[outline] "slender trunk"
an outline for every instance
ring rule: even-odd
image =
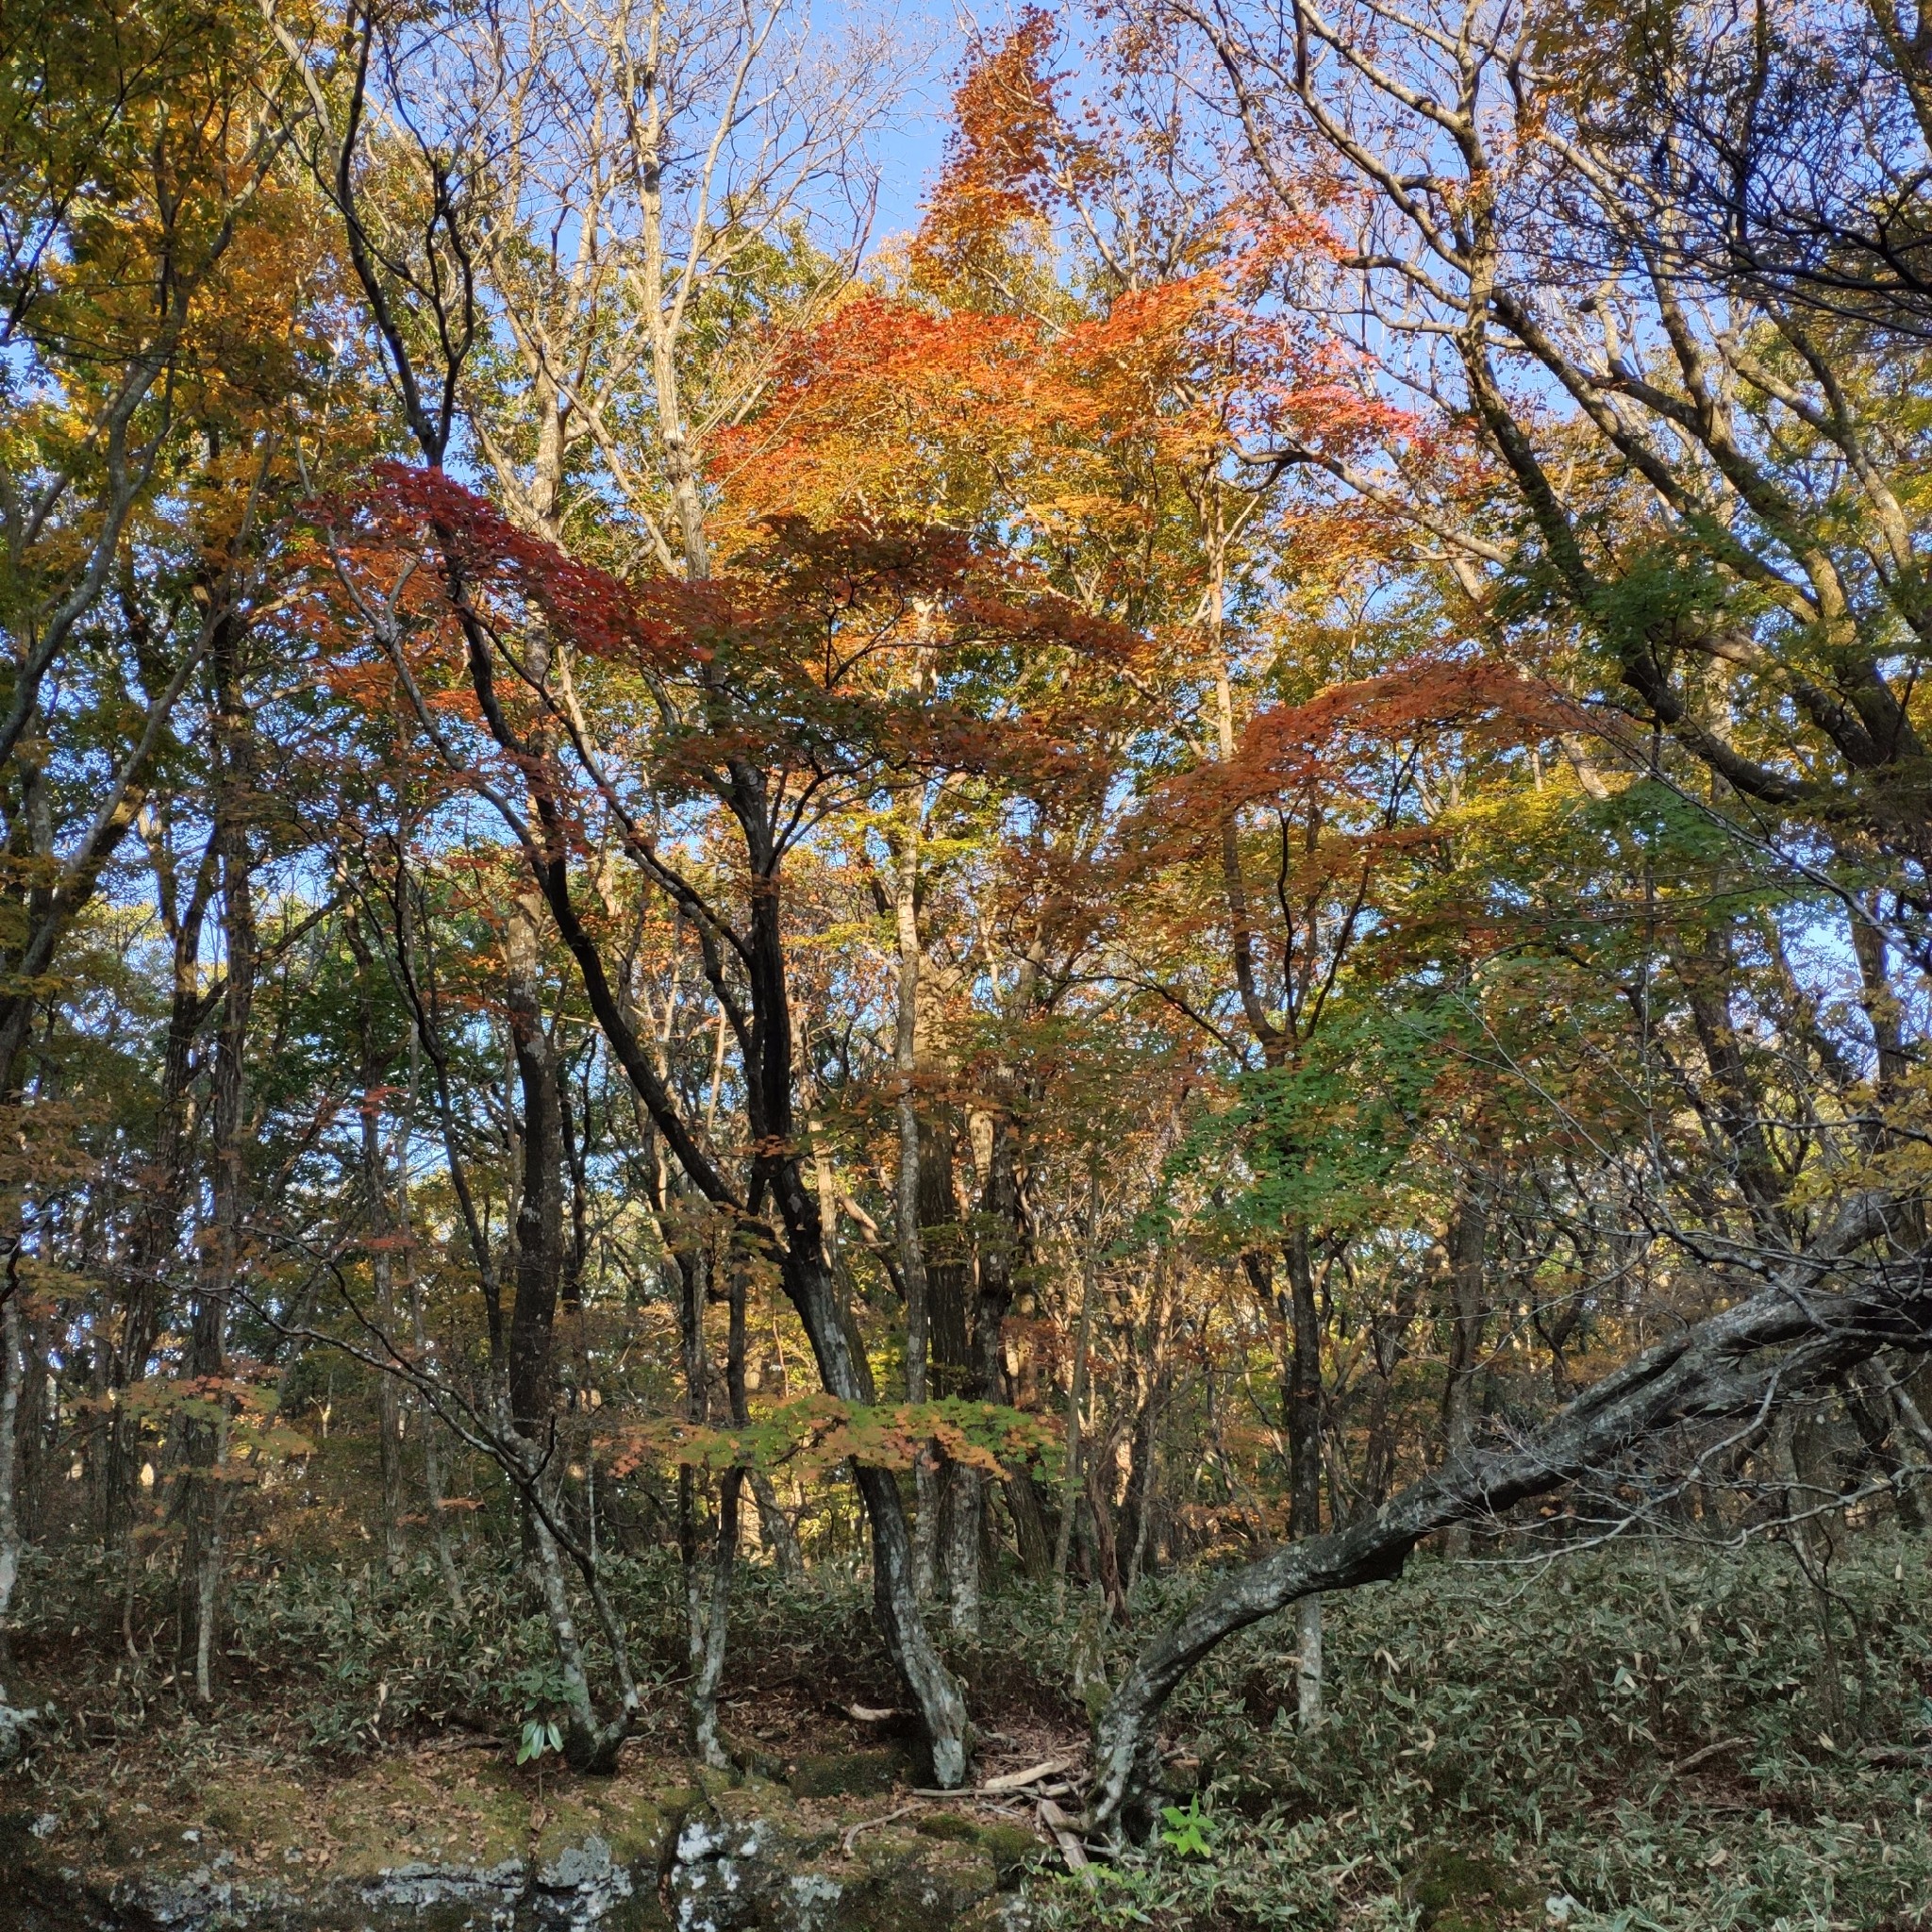
[[[971,1339],[974,1392],[982,1401],[1000,1402],[1005,1398],[1004,1324],[1015,1294],[1015,1264],[1023,1237],[1018,1169],[1019,1129],[1012,1108],[1015,1084],[1009,1069],[996,1068],[990,1141],[980,1208],[977,1279]],[[951,1472],[945,1561],[953,1627],[976,1634],[980,1621],[985,1513],[984,1480],[978,1472],[957,1464]]]
[[[970,1394],[974,1388],[968,1298],[969,1272],[955,1191],[951,1136],[943,1118],[915,1122],[919,1143],[916,1182],[926,1298],[928,1349],[927,1395],[940,1398]],[[922,1595],[933,1592],[936,1568],[945,1568],[950,1582],[953,1470],[941,1460],[926,1477],[921,1503],[927,1512]]]
[[[635,1718],[637,1701],[622,1629],[605,1595],[593,1563],[583,1576],[610,1648],[623,1696],[619,1708],[608,1722],[599,1720],[575,1617],[556,1527],[563,1493],[556,1444],[555,1324],[562,1268],[562,1140],[556,1049],[542,1018],[539,941],[541,905],[534,885],[517,897],[509,911],[505,941],[506,999],[519,1091],[522,1132],[514,1237],[514,1291],[508,1325],[504,1391],[507,1413],[497,1430],[502,1457],[518,1458],[526,1565],[551,1629],[566,1688],[568,1714],[565,1758],[578,1772],[608,1775]],[[581,1553],[571,1560],[586,1571]]]
[[[907,1330],[906,1371],[908,1400],[918,1405],[930,1399],[928,1289],[921,1221],[920,1128],[915,1097],[918,1003],[921,958],[917,913],[921,800],[912,799],[894,877],[894,907],[898,961],[898,977],[894,1058],[899,1156],[895,1185],[895,1222],[900,1266],[905,1287]],[[921,1598],[931,1595],[940,1504],[936,1450],[924,1446],[915,1465],[914,1574]]]
[[[1484,1259],[1488,1230],[1486,1208],[1473,1189],[1460,1199],[1448,1235],[1448,1288],[1450,1299],[1450,1349],[1443,1406],[1444,1459],[1452,1463],[1467,1458],[1474,1445],[1474,1379],[1487,1317],[1484,1296]],[[1469,1524],[1454,1524],[1444,1536],[1444,1553],[1453,1560],[1467,1560],[1471,1547]]]
[[[1290,1450],[1290,1535],[1296,1537],[1317,1536],[1321,1529],[1322,1432],[1322,1329],[1310,1244],[1307,1231],[1296,1229],[1285,1243],[1284,1257],[1290,1286],[1288,1320],[1291,1346],[1283,1407],[1284,1427]]]
[[[408,1152],[420,1085],[421,1040],[412,1029],[409,1044],[409,1079],[405,1108],[398,1130],[395,1152],[397,1219],[407,1276],[407,1299],[411,1345],[416,1361],[427,1368],[431,1358],[412,1232]],[[425,1407],[421,1413],[423,1483],[436,1561],[458,1624],[467,1623],[468,1609],[451,1543],[440,1450],[439,1421],[433,1409]],[[407,919],[407,893],[399,895],[400,917]],[[406,923],[398,945],[407,951],[408,938]]]
[[[352,920],[345,937],[358,969],[357,1022],[362,1097],[359,1122],[364,1243],[371,1270],[373,1313],[379,1333],[393,1346],[400,1337],[394,1285],[391,1220],[382,1130],[382,1097],[389,1067],[376,1038],[375,959],[362,935]],[[385,1570],[391,1577],[399,1576],[405,1564],[402,1522],[405,1507],[403,1455],[403,1389],[396,1375],[377,1375],[377,1443],[382,1499],[382,1533]]]
[[[745,1472],[734,1466],[721,1478],[708,1604],[705,1612],[705,1627],[691,1695],[694,1748],[701,1761],[715,1769],[730,1769],[732,1760],[718,1729],[718,1697],[726,1656],[729,1605],[740,1530],[740,1501]]]
[[[1093,1308],[1098,1271],[1098,1165],[1096,1153],[1090,1149],[1087,1217],[1083,1241],[1081,1303],[1071,1377],[1067,1417],[1067,1448],[1060,1519],[1054,1555],[1057,1603],[1062,1603],[1074,1519],[1083,1483],[1082,1457],[1082,1424],[1086,1401]]]
[[[226,975],[214,1065],[210,1132],[212,1254],[192,1324],[188,1370],[202,1400],[213,1404],[214,1417],[191,1420],[186,1432],[184,1518],[186,1528],[181,1578],[183,1650],[192,1650],[196,1696],[205,1704],[212,1700],[211,1664],[227,1501],[230,1404],[225,1385],[226,1326],[241,1266],[240,1245],[245,1185],[246,1051],[257,960],[250,846],[245,814],[253,786],[253,725],[241,697],[234,654],[237,641],[223,625],[213,652],[217,694],[215,840],[219,854]]]
[[[728,1769],[732,1761],[719,1733],[717,1708],[727,1649],[729,1608],[740,1535],[741,1500],[745,1471],[733,1466],[721,1478],[708,1603],[701,1607],[693,1591],[692,1662],[694,1667],[691,1698],[693,1743],[700,1760],[715,1769]],[[728,1408],[733,1424],[742,1429],[749,1422],[745,1377],[747,1257],[733,1248],[729,1265],[725,1378]]]
[[[1406,1354],[1407,1338],[1415,1318],[1420,1284],[1412,1284],[1398,1294],[1392,1307],[1382,1308],[1372,1318],[1371,1330],[1374,1378],[1371,1389],[1366,1449],[1363,1508],[1368,1513],[1380,1507],[1394,1484],[1397,1446],[1391,1408],[1393,1377]]]
[[[949,1465],[944,1552],[951,1626],[963,1634],[977,1635],[980,1626],[983,1490],[979,1473],[958,1462]]]
[[[425,1492],[438,1567],[458,1623],[468,1622],[468,1607],[451,1541],[438,1435],[439,1424],[434,1412],[425,1411],[422,1422],[422,1453]],[[421,1288],[412,1272],[408,1295],[412,1344],[418,1361],[426,1361],[429,1354]]]
[[[767,1472],[754,1466],[746,1474],[758,1515],[760,1541],[781,1579],[793,1585],[805,1580],[805,1564],[794,1524],[781,1502]]]
[[[379,1128],[375,1102],[365,1093],[362,1126],[363,1155],[375,1317],[380,1332],[393,1341],[399,1333]],[[391,1577],[401,1574],[405,1559],[402,1521],[405,1508],[403,1390],[397,1376],[384,1374],[378,1377],[378,1445],[383,1504],[383,1541],[385,1568]]]
[[[1308,1730],[1320,1724],[1324,1714],[1323,1599],[1320,1594],[1309,1594],[1297,1603],[1297,1719],[1300,1729]]]
[[[1115,1617],[1124,1624],[1127,1618],[1127,1605],[1120,1569],[1117,1535],[1103,1471],[1104,1457],[1088,1458],[1085,1470],[1085,1491],[1093,1535],[1094,1557],[1105,1599]]]
[[[1839,1731],[1845,1720],[1842,1662],[1838,1642],[1829,1572],[1836,1551],[1833,1530],[1836,1490],[1807,1479],[1798,1449],[1798,1434],[1807,1420],[1788,1407],[1775,1418],[1768,1437],[1768,1460],[1780,1488],[1784,1536],[1804,1578],[1819,1638],[1812,1677],[1821,1713],[1828,1730]]]
[[[542,1020],[539,959],[540,908],[533,891],[520,896],[511,911],[506,941],[507,1005],[522,1104],[521,1180],[515,1212],[515,1286],[508,1330],[508,1378],[511,1419],[519,1431],[532,1438],[551,1424],[554,1399],[554,1330],[562,1260],[560,1109],[554,1048]]]
[[[217,840],[211,835],[200,858],[185,904],[158,829],[155,836],[157,897],[171,941],[172,986],[170,1016],[160,1076],[152,1162],[143,1175],[142,1200],[131,1241],[130,1283],[119,1333],[107,1352],[106,1379],[108,1403],[102,1480],[103,1541],[121,1556],[126,1587],[131,1591],[134,1557],[132,1535],[142,1457],[142,1427],[137,1407],[117,1398],[147,1376],[153,1348],[166,1322],[167,1290],[165,1272],[177,1245],[192,1148],[188,1115],[197,1041],[204,1019],[200,947],[209,899],[218,875]]]
[[[25,1371],[25,1337],[17,1263],[19,1237],[16,1231],[0,1301],[0,1669],[11,1667],[12,1604],[19,1578],[23,1547],[17,1490],[17,1429]],[[5,1685],[0,1683],[0,1706],[6,1703]]]
[[[550,1628],[564,1690],[567,1724],[565,1757],[579,1771],[608,1772],[614,1767],[616,1740],[606,1740],[608,1728],[598,1722],[581,1640],[572,1609],[561,1553],[541,1510],[526,1500],[523,1511],[525,1566]],[[532,1484],[543,1482],[540,1451],[525,1455],[525,1476]]]
[[[1289,1324],[1291,1341],[1285,1418],[1291,1462],[1290,1536],[1307,1539],[1321,1534],[1322,1411],[1321,1324],[1307,1232],[1298,1229],[1291,1236],[1284,1252],[1290,1285]],[[1298,1614],[1299,1663],[1297,1680],[1298,1723],[1307,1729],[1322,1722],[1324,1692],[1320,1596],[1307,1597]]]
[[[678,1471],[678,1541],[686,1615],[687,1663],[690,1671],[689,1717],[692,1746],[703,1761],[712,1761],[708,1752],[715,1746],[715,1679],[708,1680],[708,1583],[701,1550],[699,1474],[686,1463]],[[708,1248],[686,1239],[673,1252],[678,1274],[678,1314],[687,1420],[695,1426],[705,1425],[709,1414],[709,1370],[704,1332],[704,1315],[710,1273]]]

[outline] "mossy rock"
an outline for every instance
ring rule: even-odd
[[[980,1832],[970,1820],[952,1812],[934,1812],[920,1818],[916,1826],[918,1832],[930,1838],[957,1842],[978,1842]]]
[[[1019,1884],[1044,1848],[1037,1835],[1016,1825],[995,1823],[977,1826],[979,1843],[992,1857],[997,1884],[1002,1890],[1011,1890]]]
[[[998,1878],[994,1863],[983,1847],[924,1842],[909,1834],[894,1841],[882,1836],[866,1858],[867,1883],[853,1896],[850,1924],[854,1932],[933,1932],[955,1925],[963,1915],[997,1891]]]
[[[1420,1924],[1430,1932],[1498,1932],[1509,1916],[1525,1906],[1526,1891],[1510,1869],[1488,1855],[1447,1845],[1430,1846],[1404,1883],[1409,1902],[1418,1909]]]
[[[890,1790],[908,1764],[904,1753],[893,1750],[871,1750],[819,1755],[801,1758],[794,1764],[789,1782],[794,1796],[812,1798],[880,1795]]]

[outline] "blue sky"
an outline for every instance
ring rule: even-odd
[[[918,225],[923,200],[935,180],[941,160],[951,83],[972,28],[971,18],[944,10],[942,0],[857,0],[852,11],[858,19],[891,23],[895,37],[915,58],[910,84],[889,130],[878,141],[875,152],[880,167],[879,200],[873,239],[874,247],[895,235],[908,233]]]

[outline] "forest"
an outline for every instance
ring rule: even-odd
[[[1907,1932],[1932,1920],[1932,7],[1920,0],[1079,0],[958,19],[809,0],[6,0],[0,50],[0,1928],[663,1927],[684,1932],[1354,1927],[1369,1932]]]

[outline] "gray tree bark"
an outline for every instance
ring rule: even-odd
[[[1432,1533],[1502,1510],[1599,1471],[1674,1427],[1762,1417],[1791,1397],[1840,1376],[1886,1347],[1932,1352],[1932,1280],[1925,1254],[1895,1254],[1854,1270],[1845,1261],[1855,1250],[1885,1240],[1896,1213],[1881,1196],[1861,1196],[1846,1206],[1822,1239],[1766,1290],[1655,1346],[1575,1397],[1538,1434],[1516,1446],[1472,1456],[1399,1492],[1373,1515],[1342,1530],[1295,1541],[1231,1573],[1141,1650],[1094,1727],[1090,1829],[1144,1837],[1154,1822],[1158,1786],[1155,1728],[1161,1708],[1187,1674],[1230,1636],[1314,1594],[1398,1577],[1411,1550]]]

